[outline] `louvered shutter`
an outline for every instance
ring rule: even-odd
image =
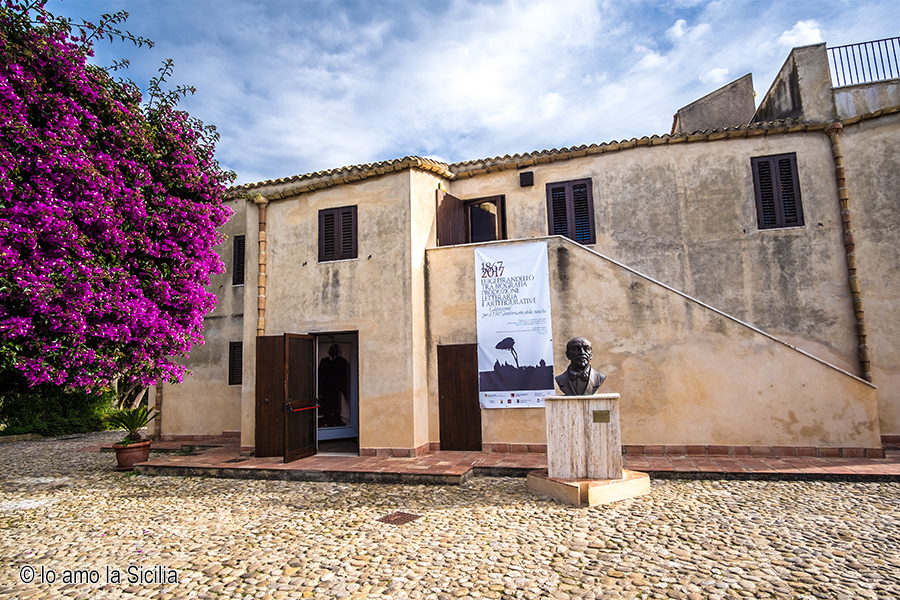
[[[771,161],[767,160],[759,160],[756,164],[758,215],[759,229],[777,227],[777,219],[775,195],[775,189],[772,179],[772,168]]]
[[[778,164],[780,185],[782,213],[783,221],[785,227],[802,225],[802,215],[799,209],[799,185],[797,180],[796,163],[795,155],[778,158]]]
[[[319,211],[319,261],[323,262],[348,259],[357,257],[357,206],[351,206]]]
[[[242,384],[242,342],[229,342],[229,348],[228,371],[228,385],[238,385]]]
[[[595,244],[595,228],[593,212],[592,185],[590,178],[584,180],[547,184],[548,226],[550,235],[560,235],[568,237],[582,244]]]
[[[794,227],[803,225],[802,206],[795,154],[751,158],[759,229]]]
[[[233,237],[233,262],[232,260],[233,285],[243,285],[245,276],[245,236],[241,235]]]
[[[326,211],[320,211],[319,258],[319,262],[332,261],[337,259],[336,246],[336,234],[335,227],[336,213],[331,209]]]
[[[564,185],[550,187],[550,235],[556,235],[569,236],[568,219],[568,205],[566,197],[566,189]]]
[[[356,216],[356,206],[352,206],[339,209],[340,231],[340,259],[348,259],[357,257],[357,238],[356,231],[357,227]]]
[[[574,219],[574,224],[575,240],[580,243],[585,244],[593,243],[593,225],[591,215],[591,207],[589,190],[589,186],[586,182],[572,185],[572,212]]]

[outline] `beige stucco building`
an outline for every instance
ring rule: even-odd
[[[361,454],[415,455],[438,449],[480,448],[543,452],[546,443],[543,408],[479,409],[472,356],[476,337],[474,247],[547,240],[556,371],[565,369],[564,341],[579,334],[594,342],[593,366],[609,376],[602,390],[621,393],[622,438],[627,452],[683,452],[882,455],[882,436],[900,436],[900,206],[900,79],[835,87],[825,44],[795,49],[757,109],[749,75],[678,111],[671,134],[448,165],[416,156],[234,187],[234,214],[220,252],[228,271],[211,282],[220,304],[206,320],[206,344],[192,351],[186,382],[158,389],[163,437],[187,439],[231,432],[247,451],[274,455],[285,451],[285,435],[315,449],[316,440],[351,438]],[[305,397],[318,398],[320,419],[304,418]],[[322,375],[340,371],[340,391]],[[285,388],[293,410],[284,410]]]

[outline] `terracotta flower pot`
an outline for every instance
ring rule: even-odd
[[[114,444],[113,447],[115,449],[117,461],[117,470],[124,471],[128,471],[132,470],[135,464],[148,461],[152,440],[129,444]]]

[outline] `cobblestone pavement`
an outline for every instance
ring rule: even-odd
[[[520,478],[478,478],[460,487],[319,483],[135,476],[117,473],[110,453],[78,452],[78,448],[113,441],[119,434],[103,433],[80,438],[0,444],[0,598],[249,598],[690,598],[900,598],[900,483],[705,481],[654,481],[649,495],[587,510],[569,507],[531,493]],[[421,518],[398,526],[375,520],[398,510]]]

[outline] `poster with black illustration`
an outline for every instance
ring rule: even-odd
[[[515,244],[475,249],[479,391],[481,408],[513,408],[544,407],[544,396],[554,395],[552,334],[551,329],[549,275],[546,242]]]

